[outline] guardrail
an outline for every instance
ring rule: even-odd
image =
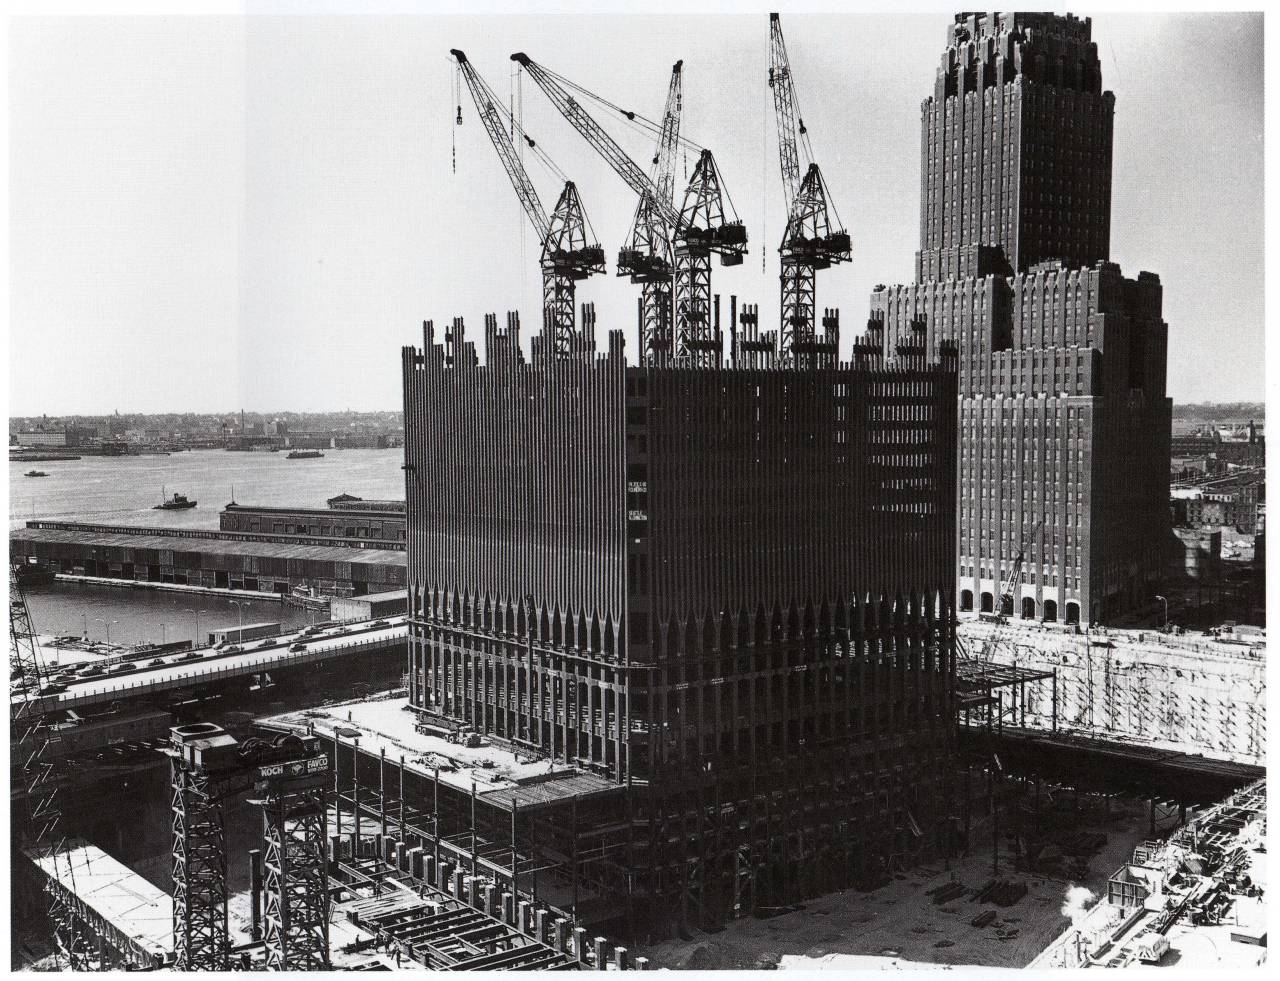
[[[260,658],[230,667],[204,666],[207,670],[200,670],[193,661],[193,673],[149,681],[132,678],[129,684],[97,687],[87,690],[44,696],[36,700],[36,710],[42,713],[62,709],[71,709],[101,701],[105,698],[129,698],[144,694],[185,687],[195,684],[206,684],[219,679],[246,675],[262,670],[282,670],[306,662],[314,662],[405,642],[408,629],[399,634],[400,628],[392,627],[398,632],[388,637],[299,652],[286,652],[282,655],[264,655]]]

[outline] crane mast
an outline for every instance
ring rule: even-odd
[[[50,674],[35,634],[18,566],[11,563],[9,572],[10,638],[10,667],[22,697],[10,706],[11,788],[20,789],[22,809],[13,808],[12,845],[26,849],[31,860],[45,859],[50,879],[46,885],[57,967],[67,966],[72,970],[95,970],[103,967],[87,932],[54,884],[55,879],[75,891],[74,869],[62,834],[61,781],[56,762],[46,751],[62,738],[51,728],[40,698]],[[11,790],[11,802],[18,803]]]
[[[638,196],[650,195],[654,207],[674,231],[675,284],[675,341],[674,360],[677,364],[697,367],[715,364],[717,344],[711,322],[710,253],[717,253],[723,266],[741,265],[747,242],[746,226],[726,213],[721,179],[710,150],[703,149],[679,210],[660,194],[655,183],[618,145],[562,85],[560,78],[521,52],[511,58],[522,65],[565,118],[609,164]]]
[[[543,278],[544,321],[549,334],[550,347],[556,357],[564,357],[574,350],[577,333],[575,322],[575,291],[577,282],[605,270],[603,248],[588,240],[586,219],[575,184],[567,180],[551,215],[546,213],[500,115],[500,102],[461,50],[454,49],[450,52],[456,60],[481,120],[523,208],[539,237],[542,246],[540,260]]]
[[[781,336],[779,362],[782,366],[805,367],[816,364],[818,350],[816,330],[816,272],[851,258],[851,243],[847,232],[832,222],[826,186],[808,143],[807,130],[800,114],[791,69],[778,13],[770,14],[771,54],[769,85],[773,93],[781,170],[788,219],[780,249]],[[802,176],[800,159],[802,146],[809,163]]]
[[[641,284],[642,355],[649,364],[668,363],[672,352],[672,276],[674,267],[671,246],[671,229],[656,201],[671,202],[674,182],[674,164],[682,107],[682,61],[677,61],[673,67],[653,163],[655,192],[646,188],[640,195],[627,243],[618,254],[617,271],[618,276],[630,275],[632,282]]]

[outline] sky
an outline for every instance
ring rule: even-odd
[[[401,405],[400,347],[422,343],[422,320],[464,316],[472,339],[480,340],[484,313],[520,309],[528,337],[541,301],[536,241],[464,88],[459,127],[450,48],[462,48],[493,89],[509,99],[519,81],[525,128],[578,186],[588,218],[608,258],[610,272],[579,285],[579,299],[596,302],[599,335],[621,328],[634,358],[637,287],[614,275],[613,261],[630,225],[635,198],[508,58],[518,50],[622,107],[659,117],[673,60],[684,59],[684,135],[713,149],[733,205],[748,227],[750,253],[740,268],[713,267],[712,291],[760,304],[762,329],[777,326],[777,256],[784,211],[768,71],[768,24],[763,12],[746,15],[83,17],[23,17],[10,21],[10,415],[167,411],[386,409]],[[1092,16],[1106,87],[1116,93],[1111,255],[1129,277],[1147,269],[1161,276],[1169,333],[1168,393],[1178,402],[1263,399],[1263,36],[1261,14],[1102,14]],[[888,15],[782,15],[802,112],[833,201],[853,240],[853,262],[819,274],[818,305],[841,307],[844,348],[864,325],[874,284],[911,281],[918,242],[920,103],[930,93],[950,14],[941,11]],[[651,139],[601,115],[610,131],[639,162],[652,157]],[[559,180],[529,157],[530,175],[548,209],[559,193]]]

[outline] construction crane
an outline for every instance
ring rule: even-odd
[[[779,365],[793,367],[810,367],[816,362],[816,272],[851,259],[851,240],[829,200],[826,184],[813,157],[812,148],[800,109],[778,13],[770,13],[771,55],[768,83],[773,93],[782,179],[787,208],[787,222],[779,252],[781,259],[781,329]],[[803,152],[807,167],[802,176],[800,157]]]
[[[1025,547],[1018,554],[1002,586],[999,599],[1000,613],[1006,616],[1016,616],[1015,603],[1017,590],[1022,581],[1023,575],[1025,552]]]
[[[673,232],[675,267],[675,362],[682,366],[703,367],[717,364],[719,341],[714,335],[711,317],[710,254],[717,253],[723,266],[740,265],[746,252],[747,236],[745,226],[725,206],[727,195],[712,153],[699,147],[699,158],[679,209],[669,200],[664,200],[654,182],[599,125],[568,90],[568,87],[607,105],[612,104],[537,63],[521,52],[510,56],[525,69],[561,113],[638,196],[648,195]]]
[[[671,203],[674,189],[674,166],[682,108],[682,61],[677,61],[673,67],[654,157],[653,191],[646,189],[640,195],[627,243],[619,253],[617,263],[617,276],[629,275],[632,282],[641,285],[642,356],[650,365],[667,363],[672,356],[673,279],[672,230],[657,202]]]
[[[33,859],[44,859],[48,876],[49,917],[53,930],[55,958],[60,968],[64,960],[72,970],[92,970],[98,967],[96,955],[72,911],[62,900],[60,891],[52,884],[55,879],[74,893],[74,872],[63,840],[60,805],[58,801],[58,774],[46,755],[46,748],[57,740],[40,703],[49,675],[36,640],[17,565],[10,565],[10,671],[22,697],[11,709],[11,767],[16,770],[25,806],[23,814],[15,813],[15,838]]]
[[[593,274],[605,272],[604,250],[588,238],[588,224],[575,184],[567,179],[552,214],[546,213],[513,142],[516,131],[551,169],[564,176],[502,107],[502,103],[460,50],[452,49],[452,54],[467,85],[478,113],[523,208],[538,235],[542,246],[540,261],[543,277],[544,323],[549,336],[550,353],[554,357],[564,357],[577,349],[577,332],[575,322],[575,284]]]

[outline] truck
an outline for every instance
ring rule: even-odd
[[[1155,932],[1149,932],[1140,936],[1135,942],[1135,951],[1140,962],[1157,965],[1170,948],[1170,943],[1165,935]]]

